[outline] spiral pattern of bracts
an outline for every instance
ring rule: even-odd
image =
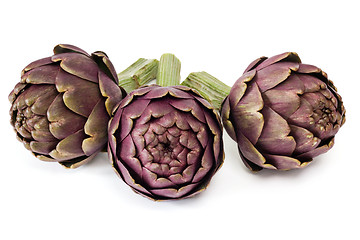
[[[302,64],[300,59],[296,53],[289,52],[269,58],[263,57],[252,62],[232,88],[229,95],[223,102],[221,113],[224,126],[231,137],[237,142],[241,157],[247,167],[255,171],[265,168],[285,170],[304,167],[311,162],[313,158],[328,151],[334,145],[334,136],[345,121],[345,109],[341,98],[333,84],[322,70],[312,65]]]
[[[162,87],[155,85],[139,88],[130,93],[121,103],[109,124],[109,143],[108,152],[114,168],[119,175],[134,191],[154,200],[178,199],[191,196],[205,189],[212,177],[222,164],[224,157],[222,135],[222,129],[219,116],[210,104],[192,89],[182,86]]]
[[[114,107],[126,94],[118,85],[117,75],[111,63],[104,52],[95,52],[90,56],[81,49],[71,45],[60,44],[55,47],[53,56],[35,61],[30,64],[22,71],[21,80],[10,94],[9,99],[12,105],[10,110],[11,122],[17,134],[19,140],[23,142],[26,148],[34,153],[36,157],[42,160],[58,162],[66,167],[75,168],[89,161],[107,145],[107,124]]]

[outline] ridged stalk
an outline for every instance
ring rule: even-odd
[[[129,93],[134,90],[154,79],[155,79],[158,71],[158,67],[159,61],[155,59],[148,59],[140,58],[126,69],[118,74],[119,84],[119,85],[125,89],[127,93]]]
[[[204,71],[202,72],[196,72],[190,73],[188,77],[181,83],[181,85],[187,86],[196,90],[206,99],[218,110],[220,110],[222,102],[226,96],[227,97],[230,92],[231,87],[228,86],[213,76]]]
[[[179,85],[180,83],[180,76],[181,62],[175,56],[175,55],[168,53],[162,55],[160,59],[159,64],[156,80],[156,83],[161,86],[165,87],[166,86],[172,86]]]

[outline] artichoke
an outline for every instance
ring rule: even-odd
[[[214,108],[195,91],[187,87],[181,86],[173,86],[161,87],[157,85],[143,87],[133,91],[121,102],[109,124],[109,138],[108,153],[114,169],[118,174],[135,192],[154,200],[178,199],[193,196],[206,188],[210,180],[223,162],[224,157],[222,135],[222,129],[220,118]]]
[[[300,57],[296,53],[288,52],[270,58],[262,57],[251,63],[244,73],[235,83],[231,89],[223,83],[205,72],[192,73],[182,84],[196,89],[211,102],[216,104],[221,113],[223,125],[232,139],[238,143],[238,150],[243,161],[248,168],[254,171],[258,171],[264,168],[284,170],[301,168],[309,164],[313,158],[328,151],[334,144],[334,136],[345,121],[345,111],[342,100],[333,83],[328,78],[325,72],[314,66],[301,63]]]
[[[342,99],[332,81],[328,79],[327,74],[320,69],[312,65],[302,64],[300,59],[296,53],[288,52],[269,58],[263,57],[252,62],[241,77],[237,80],[223,104],[221,113],[224,126],[228,133],[238,144],[238,148],[242,159],[247,167],[252,170],[257,171],[264,168],[285,170],[290,169],[301,168],[309,164],[313,158],[331,149],[334,144],[334,137],[345,121],[345,111]]]
[[[58,162],[68,168],[75,168],[89,161],[107,145],[107,125],[114,107],[126,94],[124,90],[118,86],[118,79],[113,66],[104,52],[96,52],[90,55],[78,47],[63,44],[55,46],[53,56],[35,61],[23,69],[21,76],[21,80],[10,94],[9,99],[12,105],[10,111],[11,123],[17,134],[18,139],[40,160]]]

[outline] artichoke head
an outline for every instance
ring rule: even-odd
[[[219,115],[212,106],[195,91],[185,86],[174,86],[162,87],[155,85],[143,87],[133,91],[121,102],[109,124],[109,140],[108,153],[115,170],[121,178],[127,184],[136,192],[153,200],[181,199],[195,195],[205,189],[209,183],[211,178],[223,163],[224,156],[222,134],[222,128]]]
[[[319,68],[311,65],[303,64],[296,53],[288,52],[270,58],[262,57],[251,63],[244,73],[236,82],[222,104],[221,114],[224,126],[228,133],[238,144],[239,153],[246,166],[252,170],[258,171],[264,168],[285,170],[304,167],[310,163],[313,158],[331,149],[334,143],[334,137],[345,121],[345,110],[342,99],[334,85],[328,78],[326,73]]]
[[[9,96],[11,107],[10,111],[11,123],[15,130],[18,138],[37,158],[46,161],[58,162],[67,168],[75,168],[89,161],[107,145],[107,125],[115,106],[126,94],[124,90],[118,86],[118,81],[115,69],[104,52],[96,52],[90,55],[81,49],[72,45],[60,44],[55,47],[53,56],[34,61],[24,68],[21,75],[21,79]]]

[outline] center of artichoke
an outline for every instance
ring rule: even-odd
[[[173,152],[173,148],[170,142],[165,138],[165,140],[161,140],[165,137],[161,137],[160,139],[158,138],[159,143],[158,144],[155,148],[156,148],[157,152],[155,155],[154,161],[167,164],[169,163],[169,161],[173,160],[174,156]]]
[[[148,128],[143,136],[145,140],[145,149],[147,153],[139,156],[145,168],[154,173],[159,177],[163,177],[167,178],[175,174],[181,174],[187,168],[192,165],[194,160],[199,156],[200,148],[201,148],[196,137],[196,133],[190,130],[191,129],[186,130],[178,128],[175,124],[169,127],[164,127],[158,124],[155,120]],[[149,157],[142,157],[147,156]]]
[[[319,99],[315,105],[313,105],[313,112],[311,116],[316,127],[317,128],[321,131],[323,131],[332,127],[336,122],[336,109],[334,105],[331,101],[330,99],[326,99],[323,95],[323,97]]]
[[[155,136],[154,140],[146,146],[147,151],[151,154],[153,160],[145,165],[146,168],[155,173],[160,177],[167,177],[176,172],[180,172],[187,163],[181,160],[178,156],[180,152],[187,151],[183,146],[179,144],[179,140],[181,135],[177,136],[172,135],[169,131],[165,131],[164,133],[160,134],[154,134]]]
[[[170,156],[173,150],[172,147],[171,147],[169,142],[164,142],[166,143],[160,143],[159,146],[161,149],[162,154],[161,155],[165,157],[166,156]]]
[[[18,109],[17,112],[14,125],[15,129],[25,138],[31,139],[31,135],[30,132],[35,129],[34,128],[33,126],[36,121],[36,120],[30,110],[30,108],[27,108],[23,109]]]
[[[20,126],[25,126],[26,124],[26,119],[22,111],[18,111],[16,118],[16,124]]]

